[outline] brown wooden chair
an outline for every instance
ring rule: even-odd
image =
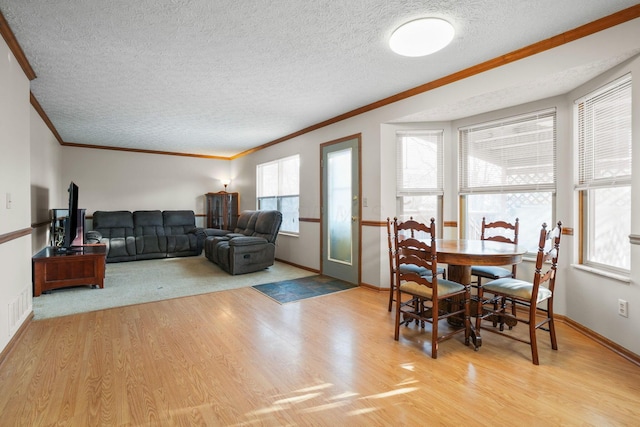
[[[557,350],[557,344],[553,312],[553,301],[560,241],[562,233],[562,223],[558,222],[556,227],[548,233],[547,225],[543,223],[540,235],[533,282],[528,282],[509,277],[497,279],[489,282],[479,288],[479,299],[484,302],[485,292],[492,295],[484,308],[483,315],[476,318],[476,332],[480,334],[481,321],[487,318],[500,319],[500,328],[486,328],[484,329],[531,345],[532,360],[535,365],[539,365],[536,335],[537,329],[541,329],[550,333],[552,350]],[[529,325],[529,340],[523,339],[513,333],[503,331],[503,325],[509,318]],[[517,313],[513,308],[507,312],[507,301],[512,306],[519,304],[527,309],[528,317],[517,317]],[[540,321],[536,316],[540,314],[544,315]],[[545,265],[549,266],[544,273],[542,270]],[[548,239],[550,243],[550,248],[546,250]],[[551,263],[545,264],[546,260]]]
[[[517,217],[514,223],[499,220],[487,223],[483,216],[482,223],[480,240],[487,241],[495,241],[517,245],[518,241],[519,227],[519,220]],[[482,286],[482,279],[494,280],[506,277],[516,278],[517,264],[513,264],[510,269],[500,266],[472,266],[471,271],[471,275],[477,277],[473,284],[474,289]],[[515,323],[509,318],[508,328],[515,326]],[[490,319],[495,327],[498,322],[495,317]],[[513,304],[513,314],[515,315],[516,304]]]
[[[388,249],[390,278],[388,311],[391,312],[395,294],[395,280],[396,282],[395,274],[396,270],[395,266],[394,247],[394,240],[395,238],[392,229],[392,223],[390,218],[388,216],[387,221]],[[432,272],[428,269],[412,265],[404,265],[403,268],[406,271],[412,271],[425,276],[431,276]],[[442,278],[446,279],[446,269],[443,267],[438,267],[437,272]],[[410,230],[410,236],[415,237],[412,230]],[[409,218],[413,221],[413,216]]]
[[[432,348],[432,358],[437,358],[438,343],[460,332],[465,332],[465,344],[469,346],[470,330],[470,294],[469,287],[452,281],[438,278],[437,269],[437,253],[435,237],[435,222],[433,217],[428,225],[412,220],[400,222],[395,217],[394,224],[393,254],[397,268],[395,272],[396,308],[394,340],[399,340],[400,324],[412,319],[423,328],[427,322],[432,324],[431,342]],[[447,333],[439,335],[439,322],[452,316],[463,319],[462,327],[447,326]],[[403,266],[418,266],[431,271],[431,276],[420,275],[414,271],[406,270]],[[411,305],[402,305],[403,295],[418,303]],[[426,238],[418,238],[414,237],[419,231],[425,234]],[[425,306],[427,301],[431,301],[431,307]]]
[[[519,219],[516,217],[514,224],[501,220],[487,223],[484,216],[482,222],[481,234],[480,239],[482,240],[497,241],[517,245],[518,241],[519,225]],[[499,266],[472,266],[471,275],[477,277],[476,282],[477,286],[481,286],[482,278],[493,280],[505,277],[509,277],[516,278],[516,273],[517,265],[515,264],[509,269]]]

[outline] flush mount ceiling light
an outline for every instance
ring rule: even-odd
[[[411,21],[404,24],[394,31],[389,41],[389,45],[394,52],[400,55],[411,57],[416,57],[428,55],[440,50],[449,44],[452,40],[454,36],[454,27],[448,22],[438,18],[425,18]]]

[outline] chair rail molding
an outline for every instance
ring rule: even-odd
[[[10,241],[26,236],[30,235],[32,232],[32,227],[22,229],[4,234],[0,234],[0,244],[3,244]]]

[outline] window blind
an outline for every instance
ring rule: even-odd
[[[443,130],[412,130],[410,131],[400,131],[396,132],[397,142],[397,196],[424,195],[443,195]]]
[[[299,155],[296,155],[257,165],[257,197],[291,196],[299,194]]]
[[[461,194],[510,192],[528,192],[535,191],[556,192],[556,112],[554,108],[470,126],[459,129],[459,182]]]
[[[631,119],[632,110],[631,99],[631,75],[626,75],[612,83],[576,101],[575,106],[578,124],[578,153],[579,157],[577,189],[582,189],[602,187],[625,186],[631,184],[631,154],[632,150]]]

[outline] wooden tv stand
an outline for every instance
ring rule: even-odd
[[[104,283],[106,256],[107,252],[106,245],[85,245],[80,247],[76,247],[74,251],[66,252],[59,252],[56,247],[46,247],[32,257],[33,277],[33,297],[39,297],[43,292],[64,287],[84,285],[93,285],[103,288]]]

